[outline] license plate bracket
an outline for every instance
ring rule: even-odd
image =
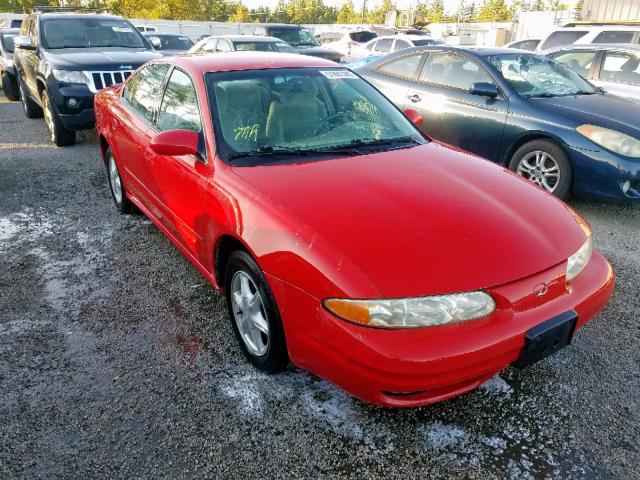
[[[539,361],[555,353],[570,344],[574,333],[578,317],[576,311],[567,311],[536,326],[527,331],[525,337],[525,344],[521,352],[519,357],[512,365],[518,368],[523,368]]]

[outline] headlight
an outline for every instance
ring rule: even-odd
[[[569,283],[581,273],[589,262],[591,258],[593,250],[592,238],[589,233],[587,240],[579,250],[568,258],[566,273],[566,282]]]
[[[87,79],[84,73],[80,71],[63,70],[59,70],[53,69],[52,72],[54,78],[60,82],[80,84],[87,84]]]
[[[324,300],[323,305],[331,312],[341,318],[360,325],[383,328],[400,328],[423,327],[442,325],[480,318],[491,314],[495,309],[495,301],[489,294],[479,291],[473,292],[423,297],[392,299],[369,300],[329,299]]]
[[[577,128],[578,132],[595,143],[618,154],[630,157],[640,158],[640,140],[625,134],[605,128],[586,124]]]

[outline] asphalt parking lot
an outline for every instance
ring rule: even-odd
[[[640,298],[640,207],[576,200],[571,203],[593,226],[595,242],[612,263],[619,279],[610,306],[577,334],[571,347],[524,371],[509,369],[473,392],[438,405],[409,410],[390,410],[363,404],[324,381],[295,368],[274,377],[256,372],[242,357],[227,318],[223,300],[159,230],[141,215],[121,216],[113,208],[94,133],[81,134],[77,146],[62,149],[51,147],[43,120],[26,120],[18,103],[10,103],[0,93],[0,418],[0,478],[443,478],[640,478]]]

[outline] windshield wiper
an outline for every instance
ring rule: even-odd
[[[329,147],[324,147],[323,150],[332,151],[343,149],[350,149],[355,152],[355,154],[361,153],[361,148],[380,146],[394,146],[398,144],[405,145],[409,143],[417,144],[418,143],[413,136],[405,136],[401,137],[398,137],[386,139],[355,139],[347,144],[341,144]]]
[[[572,94],[575,95],[593,95],[599,93],[595,91],[580,90]]]

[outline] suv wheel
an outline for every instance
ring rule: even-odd
[[[2,82],[2,86],[4,93],[8,100],[12,101],[16,101],[20,99],[20,94],[17,86],[11,78],[8,73],[3,71],[1,80]]]
[[[20,78],[18,81],[19,92],[24,112],[27,118],[39,118],[43,116],[43,112],[40,106],[38,105],[28,96],[26,88],[23,81]]]
[[[42,93],[42,103],[44,111],[44,118],[50,133],[51,142],[60,147],[74,145],[76,140],[76,135],[74,131],[67,130],[62,123],[58,115],[53,109],[47,90],[45,89]]]

